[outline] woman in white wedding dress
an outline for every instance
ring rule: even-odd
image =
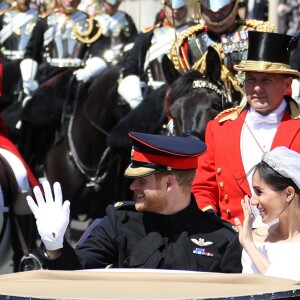
[[[269,152],[265,153],[260,163],[255,166],[255,170],[253,174],[253,184],[254,194],[251,200],[246,196],[241,202],[245,217],[243,223],[237,218],[234,220],[239,230],[239,239],[243,249],[242,259],[243,273],[248,273],[259,274],[296,280],[300,280],[300,169],[300,154],[285,147],[277,147]],[[252,231],[252,217],[251,204],[257,207],[264,223],[270,223],[277,218],[280,221],[268,227],[258,228]]]

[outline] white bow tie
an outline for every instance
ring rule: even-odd
[[[265,123],[274,124],[278,123],[278,117],[276,113],[271,113],[266,116],[260,115],[262,114],[250,112],[250,117],[252,121],[253,124]]]

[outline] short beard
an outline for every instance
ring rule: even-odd
[[[135,205],[136,210],[140,212],[145,212],[160,213],[165,210],[168,204],[168,203],[167,199],[163,196],[160,190],[155,190],[153,191],[149,191],[145,192],[145,198],[143,202],[136,202]]]

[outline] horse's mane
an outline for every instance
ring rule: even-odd
[[[181,76],[170,85],[170,97],[171,103],[170,101],[169,105],[173,104],[173,102],[182,97],[188,94],[191,90],[194,80],[200,79],[204,76],[197,71],[190,71]]]

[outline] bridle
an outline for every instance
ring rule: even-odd
[[[205,80],[194,80],[193,83],[192,88],[195,89],[202,88],[206,88],[215,92],[219,95],[221,96],[222,109],[226,108],[225,107],[225,103],[229,102],[228,101],[228,96],[225,90],[225,89],[220,88],[221,86]]]
[[[74,116],[77,108],[78,102],[78,98],[77,96],[74,104],[74,108],[68,124],[67,135],[68,146],[70,150],[68,154],[71,160],[75,166],[86,179],[87,183],[86,182],[86,187],[90,188],[94,188],[95,191],[97,191],[101,188],[101,184],[106,177],[109,169],[108,165],[107,170],[100,175],[100,173],[103,168],[103,164],[105,160],[108,156],[110,152],[111,148],[107,146],[97,164],[96,168],[90,168],[83,163],[80,158],[76,150],[72,135],[72,131],[74,120]],[[83,101],[83,109],[84,115],[88,123],[99,132],[103,134],[107,137],[109,133],[93,121],[88,114],[86,107],[86,103]],[[109,165],[112,163],[113,160],[109,160]],[[91,172],[94,175],[90,175]]]
[[[195,89],[205,88],[213,91],[218,94],[221,98],[221,102],[222,110],[225,109],[225,105],[228,101],[228,97],[226,92],[225,89],[221,89],[221,84],[219,85],[216,84],[203,79],[197,79],[199,80],[194,80],[193,83],[192,88]],[[170,113],[170,95],[174,87],[170,86],[169,85],[166,95],[165,100],[166,114],[168,119],[168,123],[167,127],[170,134],[174,136],[174,125],[170,123],[172,122],[172,117]],[[201,139],[201,136],[197,131],[193,130],[187,130],[182,133],[182,136],[194,136],[200,139]],[[173,128],[169,127],[173,126]]]

